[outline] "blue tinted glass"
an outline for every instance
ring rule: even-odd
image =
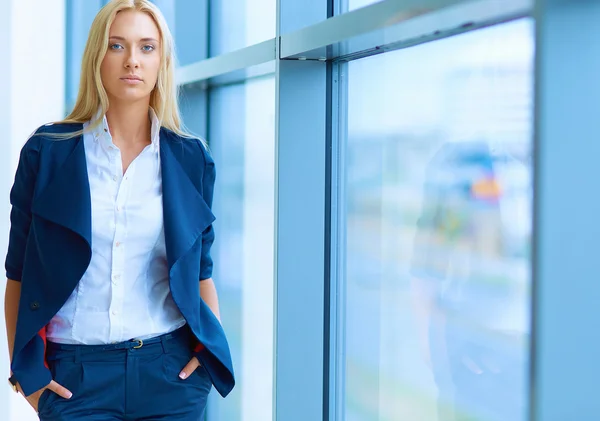
[[[275,37],[276,29],[276,0],[232,0],[228,1],[212,0],[210,12],[211,25],[210,36],[210,56],[215,56],[246,47]]]
[[[355,10],[375,3],[381,2],[383,0],[339,0],[341,4],[340,12],[342,13]]]
[[[92,22],[104,3],[97,0],[68,0],[66,4],[66,88],[65,94],[67,115],[71,111],[77,98],[79,86],[82,59],[89,32]]]
[[[345,307],[345,419],[349,421],[370,420],[434,420],[523,421],[527,419],[530,318],[532,186],[532,93],[533,21],[523,20],[349,63],[346,152],[346,224]]]
[[[209,139],[217,170],[214,211],[217,218],[215,225],[217,239],[214,246],[215,278],[218,288],[223,326],[227,334],[232,352],[237,380],[236,388],[227,399],[212,399],[210,419],[225,421],[246,419],[270,421],[272,414],[273,343],[273,258],[274,236],[274,145],[275,85],[273,77],[215,89],[210,93],[210,124]]]
[[[177,61],[177,65],[185,65],[205,59],[207,57],[208,19],[208,11],[207,0],[153,0],[163,14],[175,41]]]

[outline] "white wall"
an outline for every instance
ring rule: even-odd
[[[39,126],[47,122],[60,119],[64,114],[65,78],[65,0],[0,0],[0,37],[4,42],[3,54],[0,61],[0,255],[3,269],[9,228],[9,191],[12,183],[20,149],[31,133]],[[3,321],[0,325],[0,386],[0,402],[0,421],[21,421],[36,420],[37,416],[22,398],[13,393],[4,381],[9,375],[8,353]],[[3,295],[5,280],[2,274],[0,286]],[[0,305],[3,314],[3,298]]]
[[[11,35],[11,24],[10,20],[11,12],[11,0],[0,0],[0,39],[4,40],[4,55],[0,63],[0,134],[0,181],[0,256],[4,256],[6,251],[6,237],[8,225],[8,195],[9,189],[8,182],[11,157],[10,143],[11,123],[11,66],[9,65],[12,54]],[[4,323],[0,323],[0,360],[0,419],[8,419],[9,406],[8,402],[10,389],[2,386],[2,378],[5,378],[8,372],[8,351],[6,345]],[[1,288],[2,292],[5,284],[0,281]],[[3,307],[3,300],[0,300],[0,307]]]

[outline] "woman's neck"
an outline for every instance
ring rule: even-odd
[[[136,103],[130,103],[124,104],[112,101],[106,115],[112,139],[116,146],[130,146],[150,143],[151,129],[151,121],[149,115],[149,103],[141,101]]]

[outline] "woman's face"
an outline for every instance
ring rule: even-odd
[[[101,65],[101,76],[102,82],[111,102],[116,101],[135,102],[141,100],[148,100],[156,84],[161,61],[160,31],[150,15],[140,12],[127,10],[118,13],[110,29],[108,49]]]

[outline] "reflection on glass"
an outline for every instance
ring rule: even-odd
[[[224,401],[212,393],[208,418],[212,421],[247,421],[272,420],[273,335],[273,267],[274,225],[274,145],[275,85],[273,77],[215,89],[210,94],[210,147],[216,163],[217,177],[214,202],[216,239],[213,251],[215,262],[215,280],[219,293],[222,322],[228,337],[236,373],[236,388]]]
[[[345,309],[342,316],[345,355],[343,385],[345,420],[426,421],[518,421],[527,419],[528,379],[532,173],[531,163],[533,30],[531,20],[523,20],[349,63],[347,71],[347,132],[345,160]]]
[[[210,17],[211,21],[210,34],[210,53],[212,57],[226,53],[274,38],[276,33],[276,0],[210,0]]]

